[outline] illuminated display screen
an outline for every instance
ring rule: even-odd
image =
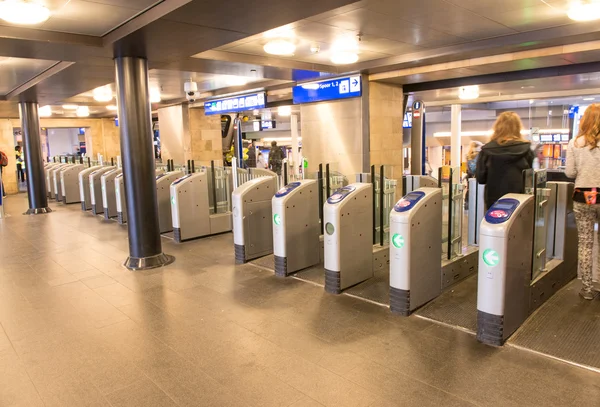
[[[264,92],[254,94],[244,95],[236,97],[224,99],[213,100],[205,102],[205,115],[210,115],[233,112],[238,112],[248,110],[266,108],[266,96]]]

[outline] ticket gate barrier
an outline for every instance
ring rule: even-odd
[[[436,238],[442,235],[442,188],[422,188],[409,193],[396,204],[390,216],[391,225],[390,266],[390,311],[406,316],[416,309],[440,295],[442,291],[441,264],[442,246]]]
[[[90,174],[104,167],[100,165],[96,165],[82,170],[78,176],[79,180],[80,202],[81,200],[82,211],[87,211],[92,209],[92,205],[89,184],[89,178]]]
[[[118,216],[116,195],[115,184],[114,180],[118,175],[122,174],[122,169],[118,168],[101,175],[101,180],[102,202],[104,210],[104,215],[105,221]]]
[[[127,213],[126,202],[125,198],[126,196],[124,188],[124,183],[123,172],[115,177],[114,181],[115,187],[115,195],[118,223],[122,225],[127,223]]]
[[[62,164],[58,163],[52,162],[53,163],[49,163],[44,166],[44,170],[46,183],[47,193],[48,198],[52,198],[52,186],[50,174],[50,170]]]
[[[315,180],[302,180],[289,184],[278,191],[272,199],[273,227],[273,246],[275,274],[279,276],[287,276],[303,269],[319,264],[321,257],[319,206],[319,183]]]
[[[277,190],[277,177],[262,177],[248,181],[233,191],[232,196],[233,227],[235,256],[236,263],[242,264],[254,259],[271,254],[273,250],[273,229],[271,224],[272,214],[272,199]]]
[[[61,174],[65,170],[69,168],[75,164],[66,164],[56,170],[52,170],[52,181],[53,191],[55,198],[56,202],[62,202],[63,198],[62,197]]]
[[[173,171],[165,173],[156,176],[156,187],[158,207],[159,225],[160,233],[167,233],[173,231],[173,221],[172,217],[170,188],[171,184],[184,175],[183,171]]]
[[[420,188],[433,188],[440,187],[439,181],[434,178],[430,176],[422,175],[407,175],[403,177],[403,194],[405,195]]]
[[[57,189],[55,185],[55,173],[69,164],[60,163],[48,169],[47,174],[46,172],[47,178],[47,185],[49,197],[51,199],[56,199],[56,193]]]
[[[85,169],[84,164],[74,164],[60,171],[60,187],[62,198],[62,202],[65,204],[79,203],[80,201],[79,177],[79,173]]]
[[[323,211],[324,233],[325,291],[334,294],[339,294],[345,289],[360,283],[374,276],[373,265],[373,185],[368,183],[354,183],[339,189],[327,199]]]
[[[537,190],[533,195],[510,194],[497,201],[487,212],[481,226],[477,306],[477,338],[479,342],[500,347],[525,321],[540,306],[577,275],[577,247],[578,241],[572,202],[573,184],[564,182],[549,182],[542,191]],[[548,260],[540,271],[540,258],[545,255]],[[548,225],[541,225],[545,220],[549,220]]]
[[[479,236],[480,226],[485,214],[485,200],[484,196],[485,192],[485,185],[479,184],[475,178],[473,178],[468,180],[468,195],[469,193],[468,202],[469,213],[468,224],[468,245],[479,245]]]
[[[113,171],[116,167],[107,166],[98,169],[94,171],[89,175],[89,179],[90,199],[92,210],[93,215],[99,215],[104,213],[104,208],[102,202],[102,192],[101,177],[106,173]]]
[[[219,212],[219,205],[211,205],[210,199],[213,195],[209,183],[209,178],[206,169],[200,172],[189,174],[173,182],[170,187],[172,219],[174,234],[174,240],[179,243],[196,238],[232,231],[232,213],[225,208],[225,212]]]

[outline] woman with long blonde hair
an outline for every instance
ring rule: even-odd
[[[523,171],[532,168],[534,155],[531,149],[531,144],[522,137],[522,124],[519,116],[513,112],[504,112],[498,116],[493,128],[493,134],[489,143],[485,144],[482,148],[477,161],[476,178],[480,184],[486,184],[485,193],[485,203],[487,208],[508,193],[524,193]]]
[[[580,295],[587,300],[592,300],[595,296],[592,280],[593,260],[592,256],[595,230],[594,229],[600,214],[600,198],[596,198],[600,190],[600,104],[593,104],[586,109],[583,117],[580,122],[579,136],[570,141],[567,149],[566,176],[575,179],[574,209],[579,239],[579,271],[583,286]]]

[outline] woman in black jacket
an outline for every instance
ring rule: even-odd
[[[529,142],[523,139],[521,134],[522,124],[518,115],[513,112],[504,112],[498,117],[493,129],[493,134],[490,142],[484,145],[479,155],[477,163],[476,176],[478,183],[486,185],[485,192],[485,204],[487,208],[508,193],[524,193],[523,171],[532,168],[534,156]]]

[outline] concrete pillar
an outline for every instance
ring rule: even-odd
[[[116,57],[115,61],[121,149],[127,205],[130,255],[124,265],[131,270],[147,269],[163,266],[173,262],[174,258],[162,252],[157,203],[151,110],[149,99],[148,68],[146,59],[134,57]]]
[[[462,144],[461,137],[461,105],[455,104],[451,106],[451,164],[453,168],[459,167],[462,161],[461,148]]]
[[[23,139],[27,178],[29,210],[24,214],[42,214],[52,212],[48,205],[46,182],[43,164],[42,149],[40,139],[40,128],[37,102],[19,102],[19,108]]]

